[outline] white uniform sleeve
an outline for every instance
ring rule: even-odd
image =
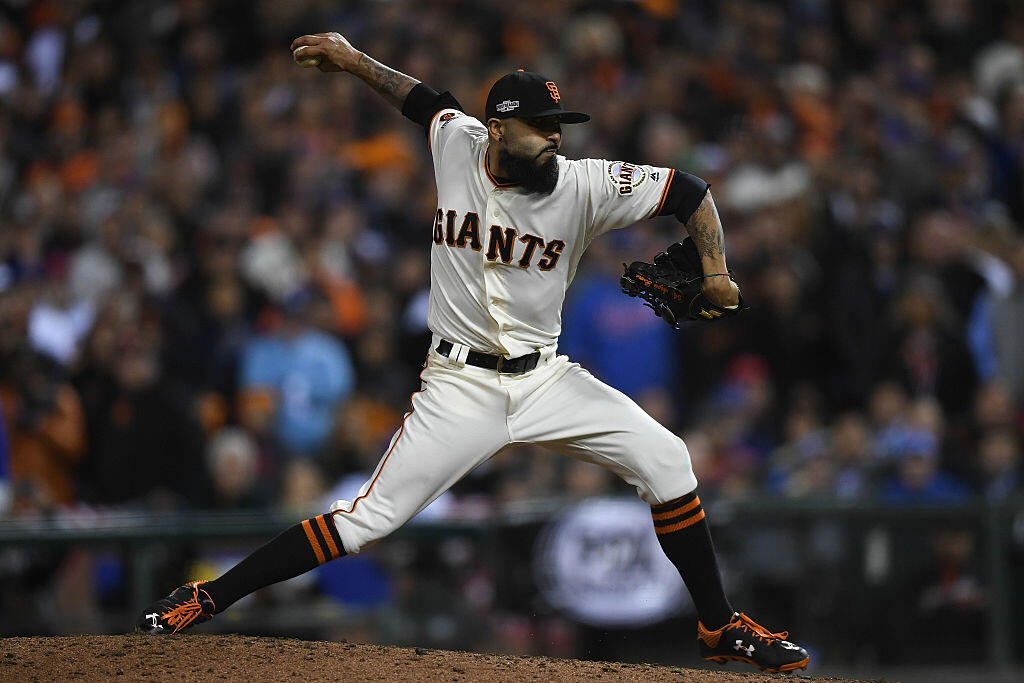
[[[428,136],[428,144],[434,161],[435,169],[439,166],[444,154],[445,149],[453,138],[465,136],[469,130],[486,130],[478,120],[456,109],[442,109],[436,113],[430,122]]]
[[[653,217],[661,210],[674,169],[596,159],[586,159],[594,219],[591,229],[591,237],[595,237],[611,230],[623,228],[643,219]]]

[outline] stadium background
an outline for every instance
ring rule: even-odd
[[[456,96],[476,116],[492,80],[517,67],[553,76],[568,106],[592,113],[591,124],[566,129],[564,153],[684,168],[710,181],[725,225],[729,258],[752,310],[732,323],[673,331],[616,288],[620,262],[648,257],[682,232],[675,219],[653,219],[593,244],[566,302],[561,350],[628,394],[687,441],[737,601],[771,625],[788,627],[811,645],[824,668],[883,672],[902,665],[1021,665],[1024,557],[1022,433],[1024,400],[1024,8],[1010,1],[610,2],[41,1],[15,0],[0,8],[0,504],[8,535],[0,548],[1,633],[119,632],[132,612],[133,546],[115,541],[39,545],[57,527],[87,529],[111,518],[143,525],[207,510],[210,519],[299,518],[356,486],[374,465],[406,409],[426,350],[427,259],[435,196],[424,135],[355,78],[296,68],[286,46],[302,33],[336,29],[379,60]],[[579,623],[540,597],[530,559],[541,527],[580,501],[633,494],[600,470],[526,447],[500,455],[460,484],[399,538],[232,608],[264,632],[486,650],[693,663],[692,614],[642,628],[601,628]],[[259,539],[225,541],[230,531],[157,542],[146,563],[157,592],[228,565]]]

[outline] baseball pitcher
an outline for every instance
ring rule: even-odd
[[[410,119],[425,128],[436,179],[438,207],[428,226],[431,266],[429,326],[433,336],[421,376],[421,390],[413,395],[410,409],[370,477],[353,500],[337,500],[328,512],[289,528],[214,581],[188,583],[150,606],[136,621],[137,632],[172,634],[220,613],[246,594],[361,550],[393,532],[477,466],[510,444],[534,443],[611,470],[634,487],[652,509],[652,521],[663,550],[683,577],[699,613],[698,646],[705,660],[739,660],[769,671],[790,671],[808,666],[808,652],[733,609],[723,590],[713,545],[685,443],[626,397],[556,351],[564,297],[587,245],[603,234],[655,216],[675,215],[689,235],[648,263],[631,263],[621,279],[625,293],[643,298],[672,326],[683,320],[717,321],[742,311],[741,295],[727,268],[722,227],[707,182],[685,172],[635,163],[589,159],[570,160],[559,154],[564,125],[588,122],[589,115],[564,108],[557,81],[523,69],[503,76],[490,89],[482,121],[468,114],[449,92],[441,93],[362,54],[337,32],[301,36],[291,44],[295,61],[305,67],[356,75]]]

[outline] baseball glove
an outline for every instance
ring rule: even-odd
[[[735,308],[726,308],[713,303],[704,292],[702,286],[705,275],[699,253],[692,239],[688,237],[682,241],[672,244],[664,251],[655,256],[652,263],[638,261],[624,266],[624,272],[620,279],[622,291],[632,297],[639,297],[673,328],[678,328],[682,321],[700,321],[711,322],[734,316],[745,308],[742,297]]]

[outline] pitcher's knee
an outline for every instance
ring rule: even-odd
[[[658,504],[672,500],[696,490],[697,484],[688,450],[684,442],[666,429],[667,437],[656,442],[643,460],[643,486],[638,488],[641,498],[651,504]]]
[[[408,518],[399,515],[393,511],[376,509],[364,500],[358,499],[354,502],[339,499],[331,507],[332,517],[337,528],[346,552],[350,555],[356,555],[363,549],[384,538],[402,526]]]

